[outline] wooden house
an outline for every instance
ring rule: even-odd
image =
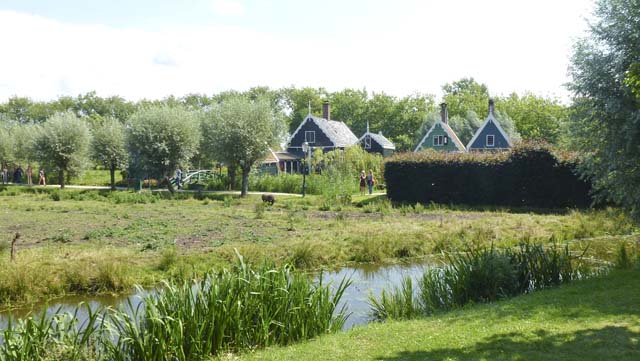
[[[366,151],[370,153],[379,153],[385,157],[390,156],[395,152],[395,145],[389,140],[380,133],[371,133],[369,130],[369,125],[367,122],[367,131],[358,141],[361,147]]]
[[[345,123],[330,119],[330,104],[326,101],[323,105],[323,117],[321,118],[309,114],[301,123],[291,136],[288,142],[287,148],[287,152],[303,156],[302,147],[303,143],[307,142],[311,149],[321,149],[325,152],[337,149],[342,149],[356,144],[359,140],[348,127]]]
[[[494,102],[491,98],[489,101],[489,113],[485,121],[475,133],[473,137],[466,147],[470,151],[495,150],[504,150],[514,147],[509,137],[500,125],[494,114],[495,107]]]
[[[446,103],[441,103],[441,118],[435,122],[415,148],[414,152],[418,152],[422,150],[431,149],[448,152],[465,152],[465,147],[448,123],[448,115]]]

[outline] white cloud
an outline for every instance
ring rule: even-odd
[[[212,4],[212,8],[215,13],[219,15],[226,16],[239,16],[245,14],[245,7],[240,0],[213,0]]]
[[[431,9],[428,4],[405,17],[401,26],[388,28],[371,26],[358,31],[345,31],[338,37],[306,34],[302,29],[281,34],[228,26],[170,27],[157,31],[121,29],[95,25],[75,25],[17,12],[0,11],[0,32],[3,36],[3,52],[0,58],[0,103],[14,95],[46,100],[62,95],[76,95],[94,90],[101,96],[119,95],[132,100],[198,93],[210,94],[227,89],[243,90],[253,86],[264,85],[276,88],[290,85],[324,87],[332,91],[348,87],[379,91],[401,96],[414,92],[439,94],[441,85],[470,75],[489,86],[494,95],[529,90],[539,94],[566,96],[565,81],[572,34],[578,34],[583,27],[581,19],[567,20],[566,13],[576,10],[563,4],[554,6],[557,13],[533,6],[518,10],[514,4],[509,11],[519,11],[529,16],[496,16],[490,19],[473,14],[483,11],[479,6],[459,13],[455,21],[439,14],[453,14],[453,9]]]

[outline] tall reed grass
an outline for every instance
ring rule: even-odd
[[[321,277],[316,281],[288,266],[276,268],[271,264],[265,264],[255,269],[245,264],[240,256],[238,263],[231,269],[207,274],[201,281],[183,282],[166,282],[157,293],[147,295],[136,307],[129,301],[128,306],[115,310],[92,310],[87,306],[88,318],[80,325],[77,316],[78,310],[73,314],[54,313],[31,317],[15,322],[11,320],[3,333],[4,341],[0,350],[0,360],[41,360],[62,357],[66,360],[104,359],[113,360],[199,360],[225,352],[247,350],[273,345],[285,345],[342,329],[347,317],[345,308],[337,309],[338,303],[351,281],[344,279],[335,287],[325,284]]]
[[[554,286],[580,278],[587,277],[595,272],[580,263],[580,256],[571,256],[568,246],[562,247],[555,245],[546,248],[541,245],[522,243],[515,249],[498,249],[492,246],[475,248],[463,253],[452,253],[447,255],[447,266],[440,268],[428,268],[417,282],[419,287],[413,287],[413,280],[409,278],[404,280],[401,287],[397,287],[391,291],[383,291],[379,298],[370,296],[371,317],[377,320],[413,318],[432,314],[436,312],[450,310],[471,303],[493,302],[497,300]]]

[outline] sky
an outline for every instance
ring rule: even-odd
[[[225,90],[245,90],[253,86],[286,87],[323,87],[330,91],[354,88],[400,96],[423,93],[441,96],[441,86],[467,76],[487,85],[493,96],[529,92],[565,100],[570,96],[564,85],[568,80],[567,71],[573,42],[586,34],[588,18],[593,8],[592,0],[392,0],[110,0],[0,0],[0,103],[15,95],[50,101],[64,95],[76,96],[93,90],[100,96],[118,95],[130,100],[153,99],[197,93],[210,95]]]

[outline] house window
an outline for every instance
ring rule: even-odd
[[[305,131],[305,141],[309,143],[315,143],[315,131]]]
[[[364,148],[367,149],[371,149],[371,138],[370,136],[366,136],[364,139]]]
[[[495,136],[493,135],[487,135],[486,138],[486,146],[491,147],[493,147],[495,144]]]
[[[448,144],[448,141],[449,137],[445,135],[443,139],[444,140],[443,144],[446,145]]]
[[[444,143],[444,137],[441,135],[435,135],[433,138],[433,145],[436,146],[442,146]]]

